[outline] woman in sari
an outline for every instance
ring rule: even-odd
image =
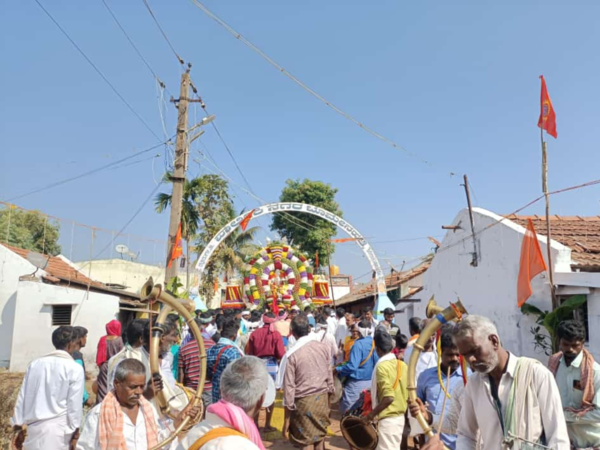
[[[100,338],[98,345],[97,357],[96,361],[99,368],[99,372],[97,380],[97,391],[96,404],[99,404],[104,398],[108,391],[108,361],[121,350],[124,346],[121,336],[121,324],[118,320],[113,320],[106,325],[107,335]]]

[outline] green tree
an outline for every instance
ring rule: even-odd
[[[242,231],[238,226],[225,240],[221,245],[216,256],[222,265],[223,269],[228,280],[234,276],[236,272],[242,273],[246,262],[246,259],[259,250],[259,246],[253,243],[255,236],[260,227],[253,227]]]
[[[565,320],[573,319],[573,313],[582,307],[587,300],[586,295],[574,295],[564,302],[559,307],[552,311],[543,311],[535,306],[528,303],[524,303],[521,308],[522,313],[525,314],[536,316],[536,326],[531,328],[530,331],[534,337],[534,342],[535,348],[543,351],[548,356],[558,351],[558,340],[556,336],[556,330],[559,323]],[[541,327],[546,329],[547,335],[542,332]]]
[[[319,260],[322,265],[327,265],[331,256],[336,249],[330,241],[337,233],[337,226],[323,219],[306,213],[280,213],[273,216],[271,230],[277,231],[281,236],[285,237],[309,257],[313,256],[318,252]],[[296,202],[308,204],[320,207],[340,217],[343,215],[339,205],[335,200],[335,196],[338,190],[330,185],[319,181],[304,179],[303,181],[297,180],[288,180],[280,196],[280,202]]]
[[[186,288],[189,288],[189,284],[190,276],[189,272],[190,260],[190,242],[197,233],[200,222],[200,215],[197,208],[196,201],[199,197],[201,187],[201,181],[197,178],[184,181],[183,190],[182,213],[181,221],[182,227],[182,237],[186,242]],[[172,198],[172,194],[168,193],[159,193],[155,198],[155,208],[158,213],[162,213],[170,206]],[[167,172],[163,178],[163,182],[169,183],[173,183],[173,173]]]
[[[197,194],[195,201],[200,220],[200,224],[195,239],[195,251],[200,255],[213,237],[235,216],[233,203],[228,191],[228,182],[216,174],[206,174],[197,178]],[[214,295],[214,285],[218,278],[225,268],[220,248],[207,264],[205,272],[202,276],[199,291],[200,295],[208,299]]]
[[[21,248],[54,256],[60,254],[61,248],[58,242],[60,234],[60,225],[49,219],[43,214],[37,211],[26,211],[15,209],[7,209],[0,212],[0,241]]]

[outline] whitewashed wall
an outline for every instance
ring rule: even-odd
[[[470,266],[473,243],[469,237],[471,233],[467,209],[461,211],[453,221],[453,225],[460,225],[461,229],[447,232],[440,249],[434,258],[431,266],[424,276],[424,289],[415,295],[421,302],[406,310],[405,316],[397,321],[401,327],[407,326],[408,319],[414,315],[424,318],[427,301],[434,295],[438,305],[445,307],[459,297],[469,313],[487,316],[495,322],[504,345],[510,351],[523,356],[536,357],[545,363],[548,359],[534,350],[533,339],[530,329],[534,324],[533,318],[523,315],[517,306],[516,293],[521,244],[526,229],[510,221],[505,221],[481,233],[477,237],[480,259],[477,267]],[[552,309],[549,284],[544,273],[532,281],[533,296],[527,301],[543,310]],[[570,249],[552,240],[552,254],[555,271],[570,272]],[[502,218],[481,208],[474,208],[475,230],[480,230]],[[597,299],[590,298],[590,315],[600,313]],[[542,236],[538,236],[543,252],[546,256],[546,239]],[[590,323],[599,323],[599,316],[594,315]],[[447,250],[444,249],[464,239],[465,241]],[[591,346],[597,349],[600,345],[600,341]]]
[[[16,293],[20,276],[32,274],[36,268],[30,263],[2,245],[0,245],[0,367],[8,367],[10,359],[16,301]]]
[[[16,290],[16,304],[10,358],[10,371],[24,371],[32,360],[48,353],[54,350],[51,340],[51,334],[58,327],[52,326],[51,315],[52,305],[73,305],[72,324],[82,326],[88,329],[88,344],[82,351],[88,372],[96,369],[95,359],[98,339],[105,334],[105,326],[107,322],[116,318],[119,306],[119,297],[112,295],[90,292],[79,288],[51,285],[33,281],[20,281]]]

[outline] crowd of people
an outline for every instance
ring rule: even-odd
[[[177,316],[170,316],[159,328],[159,372],[150,371],[150,338],[157,325],[145,319],[134,319],[122,330],[118,320],[106,325],[106,335],[99,340],[96,361],[98,375],[92,386],[95,397],[85,390],[86,372],[81,350],[87,343],[87,330],[82,327],[59,326],[51,335],[55,351],[31,362],[20,390],[12,420],[15,448],[61,450],[148,450],[167,440],[166,446],[177,450],[264,449],[263,435],[276,430],[273,424],[274,392],[279,390],[283,407],[283,437],[302,449],[324,450],[333,407],[344,416],[358,414],[365,425],[376,424],[377,450],[408,449],[409,439],[422,450],[466,450],[545,449],[600,449],[600,367],[585,347],[586,327],[573,319],[559,323],[556,334],[560,352],[551,357],[547,367],[534,359],[517,356],[504,348],[494,322],[482,316],[468,315],[456,324],[448,323],[427,339],[422,333],[429,321],[411,317],[407,336],[394,324],[395,310],[384,309],[382,322],[376,321],[370,308],[358,314],[328,307],[302,310],[295,305],[287,311],[257,311],[223,310],[197,311],[195,321],[201,331],[206,359],[206,378],[202,394],[203,409],[191,401],[203,375],[198,343]],[[407,363],[416,348],[416,401],[409,399]],[[427,439],[415,416],[421,415],[436,436]],[[258,427],[258,412],[266,409],[265,427]],[[168,401],[168,415],[158,400],[159,394]],[[183,430],[172,442],[173,431],[183,426]],[[336,396],[341,398],[337,407],[332,402]]]

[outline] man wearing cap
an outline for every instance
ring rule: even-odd
[[[393,322],[395,317],[395,313],[394,309],[388,307],[383,310],[384,320],[377,325],[385,330],[393,339],[400,332],[400,328],[395,324]]]

